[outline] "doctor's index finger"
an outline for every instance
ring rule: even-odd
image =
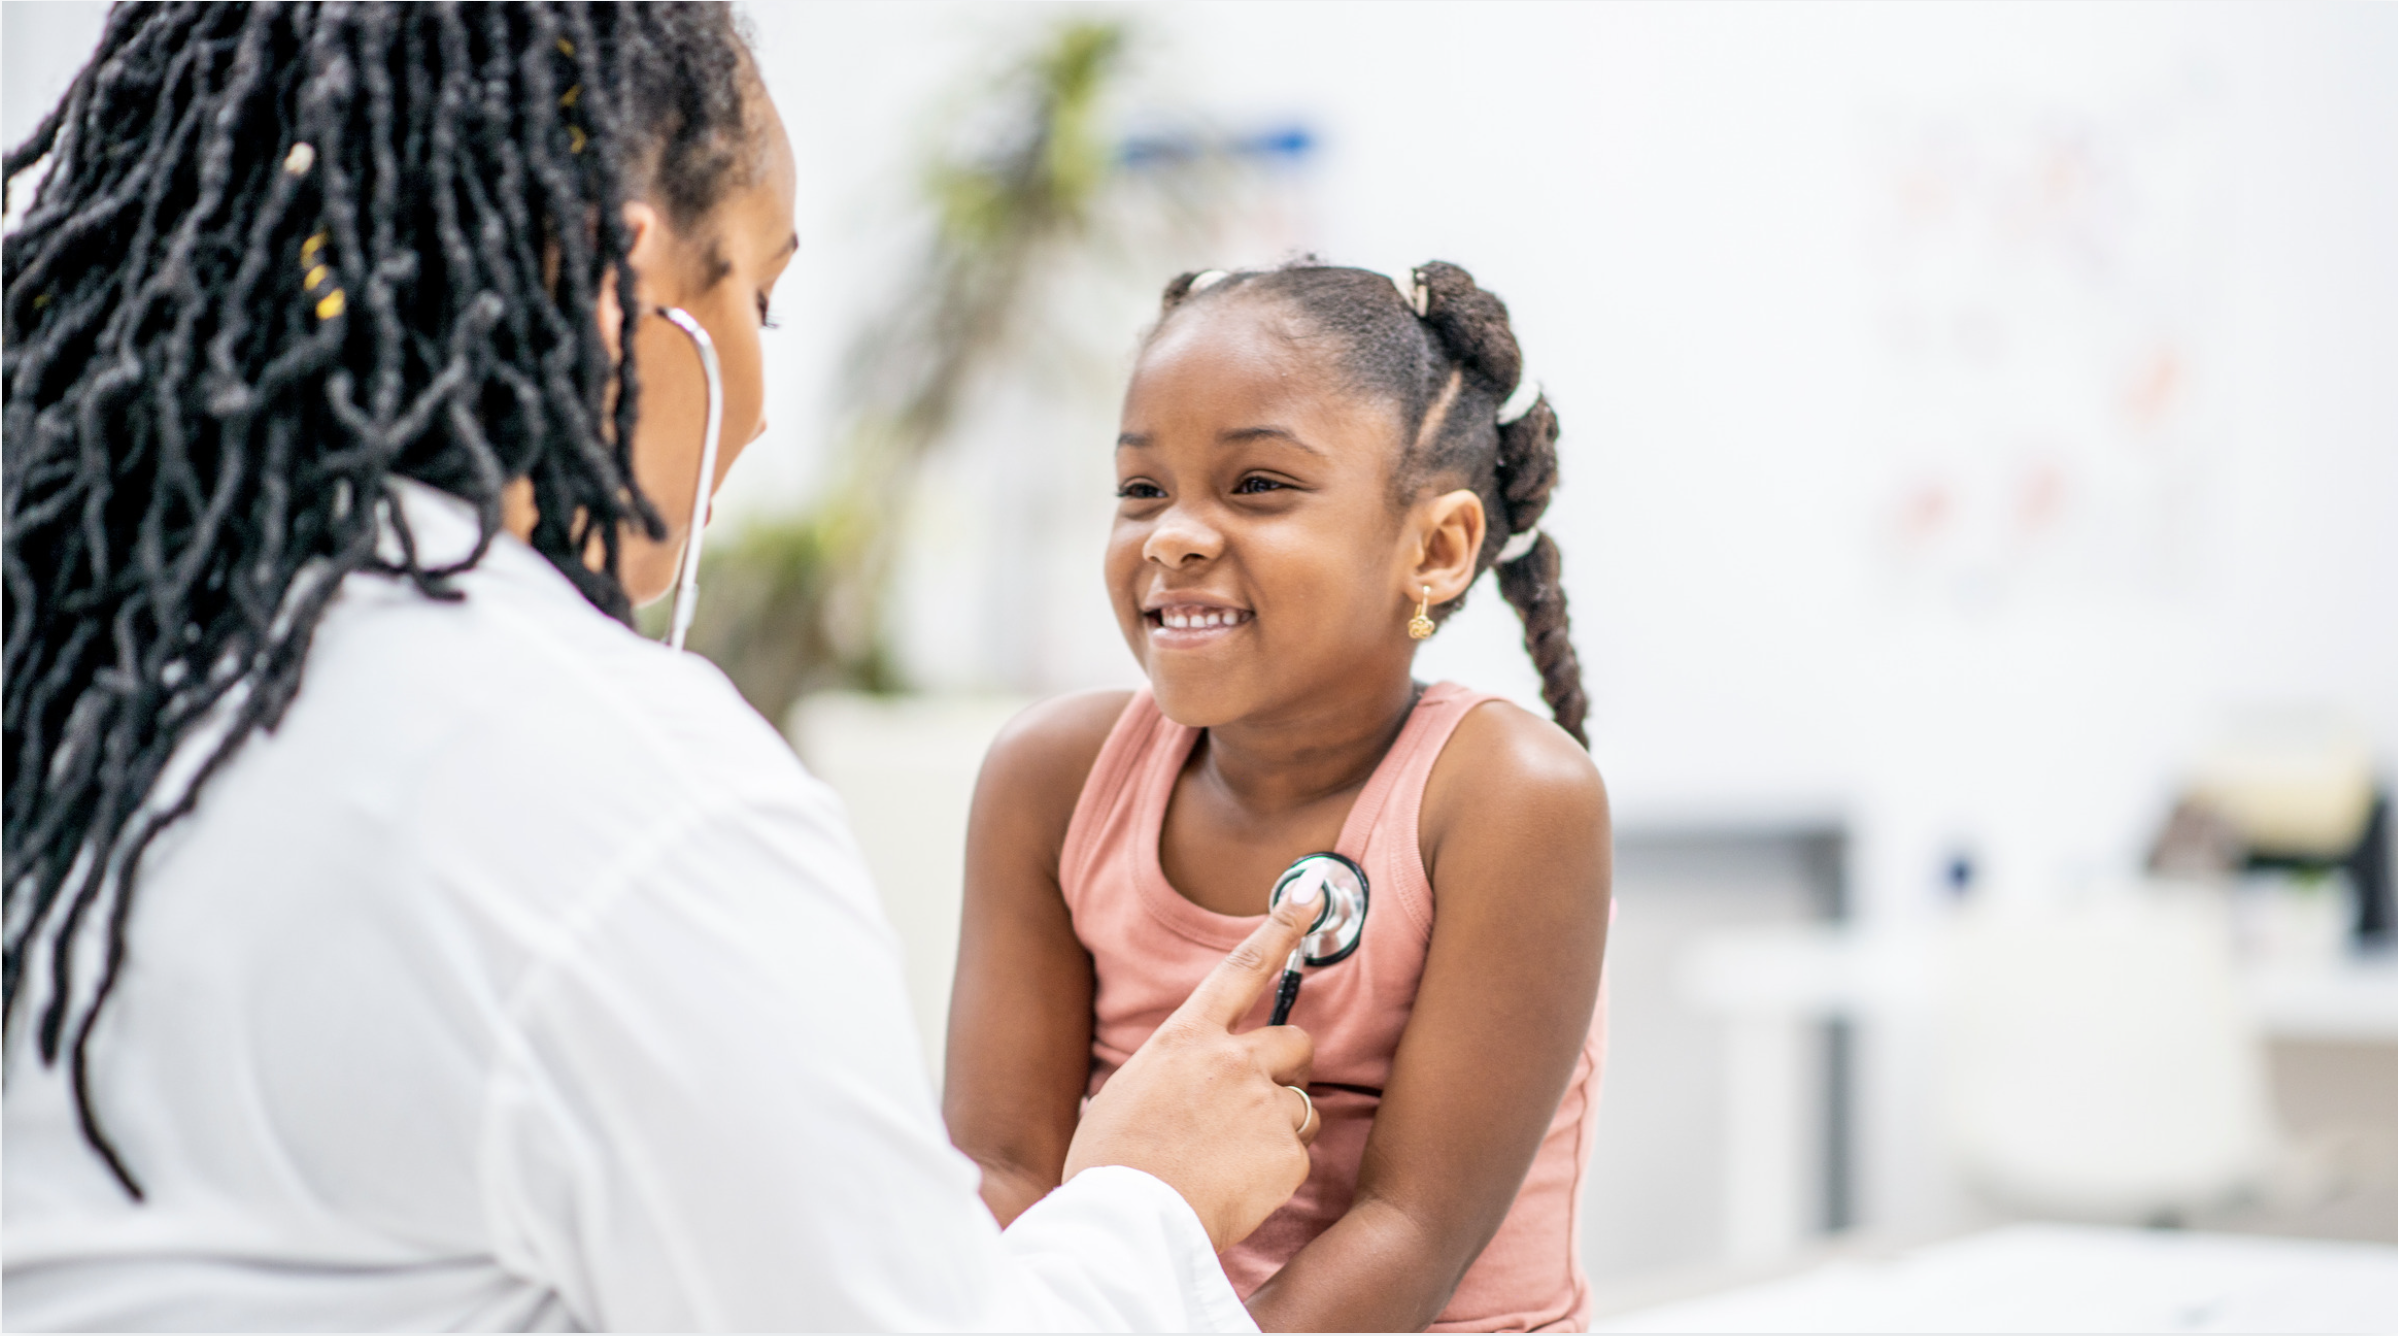
[[[1173,1018],[1191,1024],[1206,1024],[1226,1031],[1243,1017],[1280,974],[1284,964],[1317,911],[1316,899],[1323,892],[1312,889],[1303,901],[1297,892],[1283,900],[1251,934],[1218,964],[1178,1009]]]

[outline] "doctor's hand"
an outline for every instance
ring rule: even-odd
[[[1306,1085],[1312,1062],[1313,1041],[1295,1026],[1266,1027],[1235,1036],[1231,1030],[1277,977],[1317,910],[1318,889],[1303,903],[1293,894],[1228,955],[1089,1102],[1064,1162],[1065,1180],[1085,1169],[1116,1164],[1145,1171],[1176,1189],[1195,1210],[1219,1252],[1241,1241],[1306,1181],[1310,1166],[1307,1148],[1322,1124],[1308,1101],[1289,1087]]]

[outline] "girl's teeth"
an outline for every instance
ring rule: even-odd
[[[1232,611],[1191,611],[1169,610],[1160,612],[1161,625],[1170,629],[1207,629],[1236,625],[1240,616]]]

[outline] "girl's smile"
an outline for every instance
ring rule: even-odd
[[[1159,650],[1200,650],[1214,647],[1254,624],[1256,614],[1252,610],[1206,595],[1188,592],[1166,593],[1152,594],[1143,610],[1150,647]]]

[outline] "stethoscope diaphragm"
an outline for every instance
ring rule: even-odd
[[[1319,852],[1296,859],[1277,880],[1269,896],[1269,913],[1299,886],[1311,883],[1321,889],[1319,909],[1307,932],[1288,959],[1277,992],[1270,1025],[1284,1025],[1297,998],[1304,966],[1324,967],[1345,959],[1358,948],[1369,903],[1369,878],[1358,864],[1337,852]]]
[[[1358,947],[1368,906],[1369,892],[1367,876],[1357,863],[1336,852],[1311,853],[1295,860],[1277,880],[1269,897],[1269,910],[1278,906],[1290,891],[1304,881],[1313,881],[1323,889],[1323,900],[1316,917],[1300,947],[1305,964],[1321,967],[1342,961]]]

